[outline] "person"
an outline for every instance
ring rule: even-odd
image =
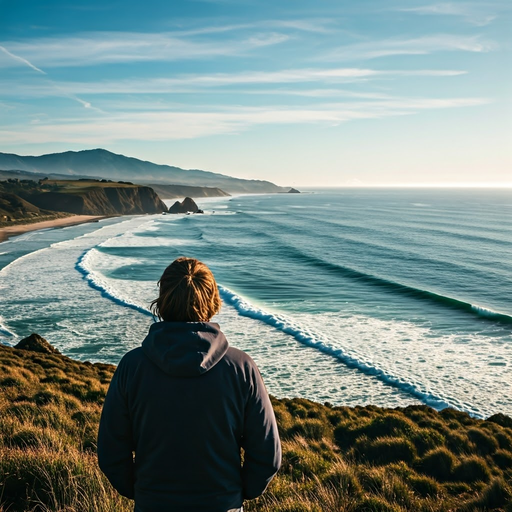
[[[97,448],[99,467],[119,494],[135,500],[135,512],[233,512],[242,510],[244,500],[250,500],[262,494],[281,465],[281,448],[275,417],[269,397],[256,364],[246,353],[231,346],[217,324],[209,322],[220,309],[221,303],[216,282],[209,268],[198,260],[181,257],[167,267],[159,281],[159,296],[152,304],[152,310],[159,320],[152,325],[141,346],[130,351],[121,359],[110,384],[101,415]]]

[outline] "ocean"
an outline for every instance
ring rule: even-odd
[[[0,244],[0,341],[9,345],[36,331],[66,355],[82,360],[118,363],[124,353],[140,344],[153,320],[148,305],[157,295],[156,283],[165,267],[180,255],[204,260],[216,275],[224,308],[216,318],[231,344],[249,353],[257,362],[269,391],[279,397],[301,397],[337,405],[374,405],[392,407],[423,403],[439,409],[450,406],[482,418],[501,412],[512,416],[512,205],[510,190],[477,189],[330,189],[299,194],[253,195],[197,200],[205,215],[155,215],[114,218],[67,228],[30,232]]]

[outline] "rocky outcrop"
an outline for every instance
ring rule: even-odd
[[[192,198],[186,197],[182,202],[176,201],[169,209],[169,213],[173,214],[198,213],[203,213],[203,211],[199,209],[197,205]]]
[[[289,193],[293,193],[297,194],[301,192],[300,191],[294,188],[289,188],[291,189],[287,192]]]
[[[82,191],[72,192],[44,192],[31,197],[31,202],[40,208],[49,209],[83,215],[104,215],[149,214],[166,212],[167,208],[151,187],[137,186],[110,186],[106,187],[89,187]]]
[[[60,354],[60,352],[49,343],[49,342],[39,335],[33,332],[31,335],[21,340],[14,348],[19,349],[48,354]]]

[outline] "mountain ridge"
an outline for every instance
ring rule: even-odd
[[[101,148],[95,149],[46,154],[38,156],[26,155],[28,156],[0,152],[0,169],[8,170],[13,169],[37,173],[63,174],[73,177],[85,175],[93,177],[119,180],[130,179],[140,182],[167,185],[181,185],[211,187],[217,187],[229,193],[280,193],[289,190],[264,180],[251,180],[233,177],[218,173],[196,169],[183,169],[179,167],[162,164],[157,164],[149,161],[114,153]]]

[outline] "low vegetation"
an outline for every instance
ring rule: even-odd
[[[512,511],[512,419],[500,414],[483,421],[451,409],[437,412],[425,406],[385,409],[372,406],[351,408],[323,405],[302,399],[273,399],[283,444],[283,467],[264,496],[245,505],[244,510],[251,512],[385,512]],[[0,346],[0,511],[132,512],[133,504],[116,493],[98,469],[95,452],[96,433],[103,400],[115,366],[77,362],[41,346],[44,352],[34,352],[37,345],[24,350]]]

